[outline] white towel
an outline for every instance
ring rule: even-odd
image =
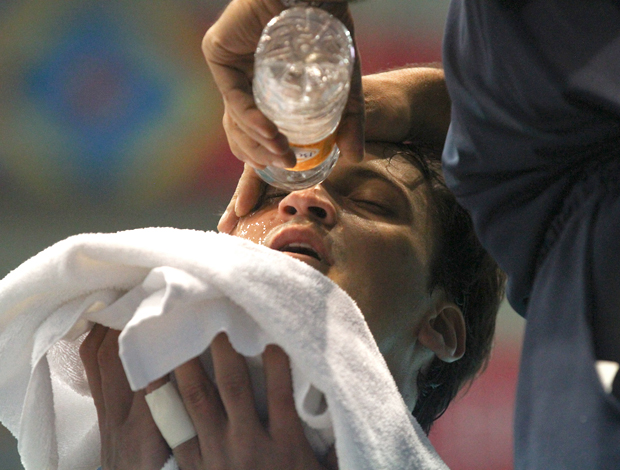
[[[324,275],[298,260],[239,238],[208,232],[162,228],[149,228],[110,234],[83,234],[60,242],[27,261],[0,281],[0,420],[15,434],[25,470],[56,469],[95,469],[99,464],[99,440],[95,410],[77,350],[92,321],[121,330],[120,354],[131,388],[137,390],[204,351],[218,332],[226,331],[235,349],[255,362],[267,343],[277,343],[290,357],[293,373],[295,402],[316,452],[321,453],[334,440],[341,470],[418,469],[430,470],[447,468],[407,409],[362,316],[352,299]]]

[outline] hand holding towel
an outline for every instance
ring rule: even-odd
[[[0,420],[16,435],[25,469],[95,469],[99,464],[99,440],[95,410],[76,349],[94,321],[122,331],[119,339],[121,360],[132,389],[138,390],[194,357],[202,355],[215,335],[225,330],[235,350],[248,357],[256,376],[260,376],[260,355],[267,344],[276,343],[289,355],[293,374],[295,403],[316,453],[324,453],[334,440],[341,470],[422,469],[447,469],[406,407],[358,307],[346,293],[321,273],[293,258],[239,238],[208,232],[160,228],[149,228],[110,234],[83,234],[64,240],[33,257],[0,281]],[[260,386],[255,391],[258,407],[265,407]]]

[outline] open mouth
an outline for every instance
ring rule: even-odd
[[[291,223],[283,226],[269,235],[265,241],[265,245],[272,249],[279,251],[307,264],[324,273],[333,265],[329,248],[327,244],[325,235],[311,226]]]
[[[280,248],[279,251],[283,252],[294,253],[303,255],[311,257],[319,261],[323,261],[320,256],[312,247],[312,246],[306,243],[290,243]]]

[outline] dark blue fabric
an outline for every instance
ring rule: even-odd
[[[520,373],[515,424],[515,461],[517,469],[573,469],[577,470],[620,469],[620,407],[617,400],[603,393],[593,368],[597,347],[592,340],[592,330],[620,311],[620,2],[609,0],[532,0],[528,1],[454,0],[450,8],[444,45],[444,64],[448,88],[453,101],[452,121],[443,157],[446,180],[461,204],[471,212],[481,242],[509,275],[508,295],[511,305],[528,319]]]
[[[536,274],[527,313],[528,319],[522,357],[515,420],[515,469],[596,469],[620,470],[620,405],[614,397],[604,393],[593,366],[595,359],[590,321],[593,311],[603,299],[616,312],[620,312],[620,297],[609,295],[620,287],[619,265],[620,257],[620,159],[614,159],[601,164],[567,196],[565,217],[558,219],[558,230],[553,232],[551,246]],[[596,283],[602,266],[601,255],[614,264],[614,280],[609,283]],[[601,230],[606,234],[615,234],[611,237],[601,236]]]

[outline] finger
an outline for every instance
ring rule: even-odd
[[[250,164],[256,168],[261,168],[270,165],[278,167],[290,167],[294,166],[296,161],[294,153],[289,147],[287,138],[283,134],[279,134],[272,140],[268,140],[252,134],[251,130],[243,129],[241,121],[235,121],[231,114],[226,112],[223,119],[223,126],[225,130],[229,145],[234,155],[239,159]]]
[[[224,457],[222,453],[226,418],[223,406],[216,388],[205,372],[198,358],[194,358],[174,370],[179,392],[196,431],[197,436],[173,448],[173,453],[178,462],[180,468],[186,469],[195,468],[201,468],[203,460],[207,459],[211,462],[222,462]]]
[[[149,384],[146,389],[136,392],[136,398],[134,402],[134,409],[142,408],[142,403],[136,402],[144,397],[144,402],[147,406],[146,412],[151,418],[148,424],[154,426],[170,448],[175,448],[188,441],[194,439],[194,453],[200,453],[196,437],[197,433],[180,395],[167,377]]]
[[[200,441],[211,436],[220,436],[226,422],[224,409],[216,387],[211,381],[205,372],[198,358],[194,358],[177,368],[174,372],[180,394],[196,430]]]
[[[246,73],[233,67],[210,62],[209,66],[215,81],[224,100],[225,108],[231,119],[239,125],[241,130],[273,152],[275,156],[283,154],[288,150],[288,142],[282,139],[282,135],[275,124],[259,111],[254,100],[248,76]]]
[[[256,205],[267,186],[267,185],[256,173],[252,167],[245,166],[244,171],[240,179],[236,190],[235,213],[238,217],[242,217],[248,215]]]
[[[229,145],[233,154],[240,160],[258,169],[262,169],[267,166],[273,166],[277,168],[290,168],[296,165],[296,158],[293,150],[289,147],[287,138],[281,133],[279,139],[283,140],[286,150],[283,152],[275,153],[259,141],[251,137],[245,133],[234,123],[229,126],[224,126]]]
[[[134,393],[134,397],[130,414],[134,420],[134,425],[139,428],[144,436],[149,436],[148,440],[142,440],[149,443],[151,454],[159,453],[162,458],[162,464],[156,468],[161,468],[170,455],[170,449],[153,418],[149,407],[146,400],[147,389],[143,389]],[[164,380],[157,386],[159,387],[164,384]]]
[[[98,361],[98,351],[106,335],[108,328],[99,324],[95,324],[81,345],[79,351],[82,362],[83,362],[88,382],[98,415],[99,423],[102,424],[105,419],[105,409],[101,382],[101,378]]]
[[[221,233],[225,233],[230,234],[234,230],[240,218],[236,216],[234,208],[236,201],[236,193],[232,198],[223,214],[221,216],[217,226],[217,230]]]
[[[337,456],[334,445],[332,446],[327,455],[325,459],[325,465],[327,469],[328,470],[338,470],[339,468]]]
[[[256,142],[257,147],[264,147],[266,152],[275,157],[279,158],[287,154],[290,150],[287,138],[278,129],[257,107],[252,97],[245,94],[237,93],[232,94],[238,100],[234,101],[229,97],[225,101],[225,114],[229,119],[242,134],[246,135],[249,141]],[[267,122],[270,129],[267,136],[264,132],[257,131],[258,128],[267,127]]]
[[[106,423],[111,426],[116,426],[124,423],[129,415],[131,408],[134,394],[130,387],[123,367],[119,355],[119,348],[118,339],[121,332],[117,330],[109,329],[104,339],[98,352],[98,360],[101,376],[101,381],[106,412]]]
[[[238,182],[233,195],[225,211],[221,217],[217,227],[220,232],[231,233],[237,224],[240,216],[243,216],[250,212],[260,198],[265,185],[255,173],[254,169],[249,165],[245,163],[243,172]],[[240,214],[237,214],[236,209],[237,200],[240,193],[244,194],[242,199],[246,200],[240,208]],[[242,209],[246,209],[245,205],[251,205],[247,210],[242,211]],[[256,183],[247,182],[246,179],[250,179]]]
[[[338,130],[336,141],[341,153],[343,157],[353,162],[362,162],[365,151],[365,141],[364,133],[365,121],[363,116],[350,114],[343,118]]]
[[[151,383],[146,387],[145,391],[147,394],[152,392],[156,390],[170,381],[168,377],[167,376],[156,380]]]
[[[300,438],[303,434],[303,429],[301,421],[295,407],[293,392],[291,372],[288,356],[281,348],[275,345],[268,345],[263,354],[263,362],[266,381],[267,399],[269,418],[269,431],[273,438],[280,441]]]
[[[150,383],[145,389],[137,391],[135,394],[134,409],[136,413],[140,413],[146,412],[151,418],[153,425],[158,428],[154,420],[149,406],[145,397],[149,394],[159,389],[166,384],[170,382],[170,380],[168,376],[156,380]],[[157,432],[161,434],[157,428]]]
[[[221,217],[217,227],[220,232],[231,234],[237,225],[239,218],[246,215],[253,210],[267,186],[265,182],[256,174],[253,168],[246,164],[243,171],[234,193],[225,211]],[[238,207],[236,201],[240,200]]]
[[[215,376],[218,389],[223,404],[232,430],[244,433],[254,431],[260,428],[260,422],[255,406],[252,386],[246,359],[233,348],[226,335],[222,333],[213,340],[211,347]]]
[[[262,139],[267,142],[276,138],[280,133],[276,125],[259,110],[254,99],[252,89],[249,85],[246,77],[243,84],[239,83],[238,87],[233,88],[225,92],[221,90],[225,104],[227,110],[233,119],[239,122],[242,129],[256,139]],[[216,65],[216,69],[219,71],[221,66]],[[233,74],[237,75],[239,72],[233,70]]]
[[[356,47],[356,56],[351,81],[351,86],[349,96],[338,131],[337,138],[337,143],[343,156],[351,161],[356,162],[362,161],[364,156],[365,106],[361,75],[361,61],[358,51]]]

